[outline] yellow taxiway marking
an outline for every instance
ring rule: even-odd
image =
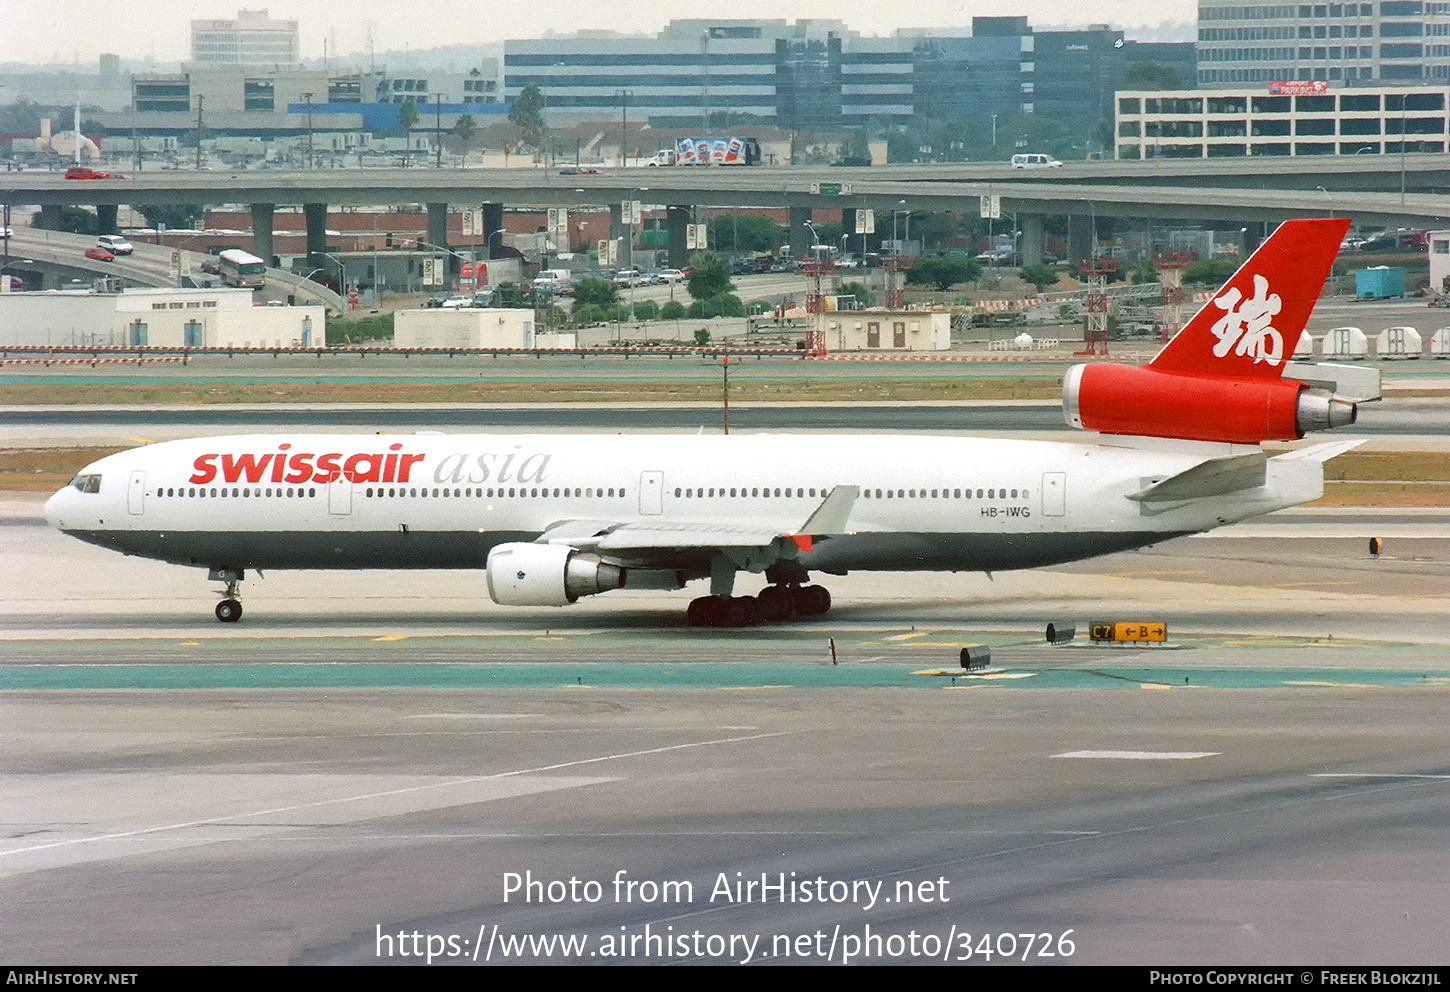
[[[373,642],[389,642],[400,641],[405,639],[409,639],[412,635],[386,635],[373,638]]]
[[[1365,689],[1373,689],[1386,688],[1383,686],[1368,684],[1344,683],[1325,681],[1305,681],[1287,681],[1283,684],[1288,685],[1315,687],[1331,687]]]
[[[1190,760],[1217,755],[1221,752],[1167,752],[1100,750],[1081,750],[1056,754],[1050,757],[1057,758],[1112,759],[1119,760]]]
[[[894,635],[883,638],[884,641],[891,642],[902,641],[928,635],[935,632],[928,630],[921,630],[902,634]]]
[[[201,642],[197,641],[184,641],[180,642],[180,646],[200,646]]]

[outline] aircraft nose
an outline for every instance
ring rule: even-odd
[[[45,518],[52,528],[64,529],[65,525],[66,510],[70,504],[70,497],[73,488],[68,486],[54,494],[46,501],[44,509]]]

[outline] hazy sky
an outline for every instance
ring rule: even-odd
[[[1147,2],[1072,0],[915,0],[908,4],[887,4],[874,0],[800,0],[790,5],[762,0],[629,0],[591,3],[578,0],[529,0],[522,2],[435,0],[404,4],[394,0],[287,0],[283,2],[220,0],[0,0],[0,62],[51,62],[92,64],[102,51],[137,60],[150,55],[163,62],[189,59],[191,19],[234,18],[239,7],[267,8],[273,18],[299,20],[303,58],[321,58],[325,41],[334,38],[340,54],[364,53],[369,23],[376,51],[467,43],[485,43],[595,27],[653,34],[672,18],[836,18],[863,34],[888,34],[898,27],[968,27],[973,15],[1027,14],[1036,27],[1108,23],[1117,28],[1154,27],[1164,22],[1194,23],[1197,0],[1154,0]]]

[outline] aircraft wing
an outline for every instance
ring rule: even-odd
[[[737,525],[715,521],[691,521],[660,518],[622,522],[591,520],[567,520],[553,525],[540,536],[537,543],[564,544],[581,550],[632,557],[639,555],[657,559],[649,552],[688,551],[743,548],[763,548],[788,539],[807,549],[813,540],[848,533],[848,520],[860,487],[836,486],[801,525],[793,525],[783,520],[777,524],[757,522]]]

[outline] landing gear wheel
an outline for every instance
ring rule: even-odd
[[[758,610],[763,622],[774,623],[788,620],[794,611],[794,607],[790,591],[785,587],[778,585],[769,585],[757,595]]]
[[[687,609],[687,621],[691,626],[706,627],[719,625],[722,621],[727,601],[715,596],[698,597],[692,601]]]
[[[724,625],[732,627],[742,627],[755,625],[761,621],[761,613],[757,600],[753,597],[734,597],[726,602],[723,619]]]
[[[831,603],[831,598],[828,590],[821,586],[813,585],[793,588],[791,592],[793,602],[796,612],[803,616],[812,616],[824,614],[829,610]]]
[[[216,616],[219,621],[227,623],[237,622],[242,616],[242,606],[236,599],[227,599],[220,602],[215,609]]]

